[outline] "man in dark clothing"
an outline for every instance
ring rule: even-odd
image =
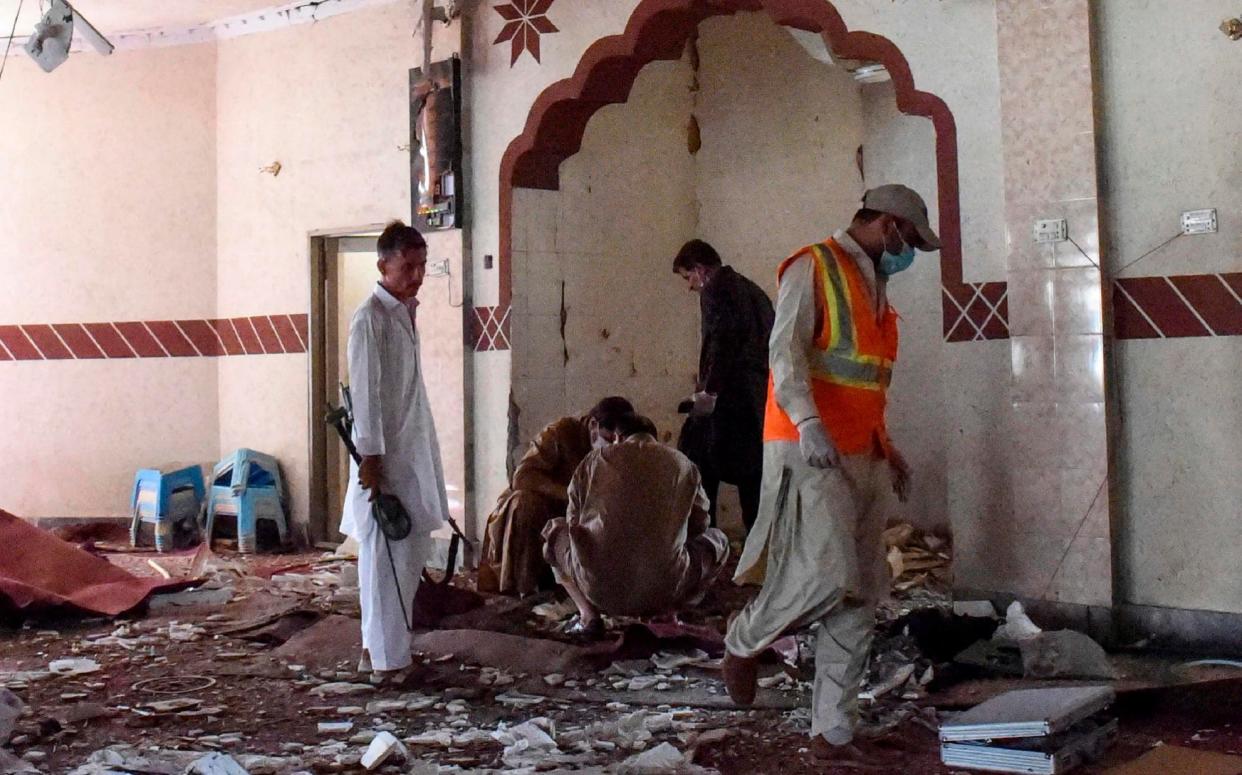
[[[752,526],[757,515],[762,467],[762,432],[768,380],[768,340],[774,320],[773,305],[763,289],[722,262],[717,252],[708,243],[696,239],[686,243],[673,261],[673,271],[687,281],[691,291],[700,293],[701,317],[701,347],[697,390],[679,441],[679,449],[700,467],[704,487],[710,499],[710,515],[715,525],[718,484],[723,481],[737,486],[747,530]]]

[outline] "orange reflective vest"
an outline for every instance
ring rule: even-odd
[[[820,417],[841,455],[878,452],[887,456],[890,446],[885,424],[886,394],[898,348],[897,314],[889,305],[878,320],[872,296],[854,260],[833,240],[804,248],[782,263],[778,271],[779,278],[795,260],[809,254],[813,261],[817,317],[813,349],[808,358],[812,394]],[[775,399],[774,381],[770,375],[764,430],[764,441],[798,441],[798,429]]]

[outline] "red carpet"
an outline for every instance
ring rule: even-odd
[[[137,577],[0,509],[0,615],[16,612],[27,614],[62,606],[66,606],[97,614],[116,615],[140,605],[154,590],[185,585],[184,581]]]

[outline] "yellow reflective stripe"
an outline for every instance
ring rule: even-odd
[[[834,383],[876,389],[885,387],[891,382],[892,364],[884,359],[862,359],[849,357],[835,353],[820,351],[813,356],[809,369],[813,378],[820,378]]]
[[[853,327],[853,312],[848,289],[836,261],[835,255],[826,245],[816,245],[811,247],[821,276],[821,286],[824,290],[824,296],[831,328],[828,346],[828,350],[853,352],[856,348],[856,339]]]

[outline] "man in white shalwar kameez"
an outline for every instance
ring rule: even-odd
[[[820,243],[798,251],[781,265],[775,323],[769,344],[771,375],[765,421],[763,479],[758,520],[750,533],[734,579],[740,583],[763,582],[760,594],[729,623],[723,672],[728,692],[737,704],[749,705],[754,699],[757,658],[774,640],[795,629],[818,624],[812,711],[812,750],[821,758],[867,765],[886,754],[854,739],[858,695],[868,662],[876,604],[888,593],[888,576],[882,539],[884,490],[890,487],[905,501],[910,469],[887,435],[885,420],[886,393],[897,352],[897,316],[886,300],[888,278],[911,265],[915,251],[940,248],[921,197],[907,187],[892,185],[870,190],[849,228]]]
[[[429,400],[422,375],[416,319],[417,295],[426,272],[426,243],[417,230],[395,221],[384,230],[377,242],[379,280],[373,292],[353,315],[348,338],[348,361],[353,407],[353,437],[363,464],[352,464],[340,531],[357,540],[364,665],[380,673],[394,673],[410,667],[412,638],[408,626],[421,573],[434,548],[430,532],[440,527],[449,514],[440,453]],[[387,542],[371,512],[371,502],[377,491],[398,497],[411,518],[412,530],[407,538]]]

